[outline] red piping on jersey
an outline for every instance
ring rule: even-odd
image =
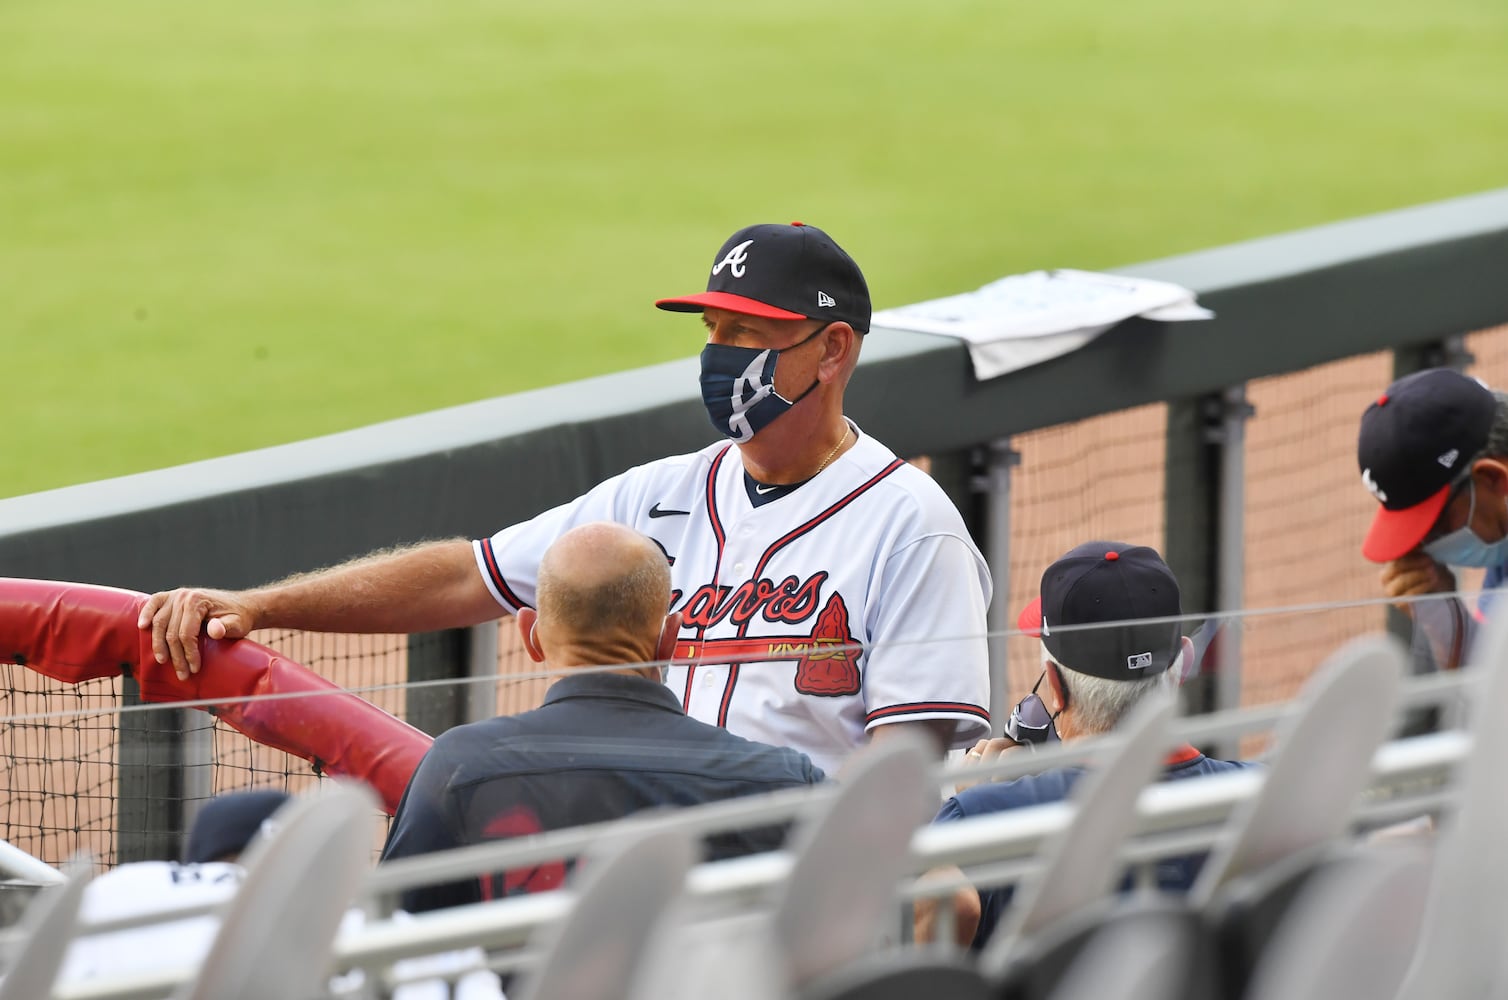
[[[987,709],[967,703],[937,702],[920,702],[894,705],[867,713],[866,724],[875,721],[905,715],[945,712],[971,715],[988,722],[990,717]]]
[[[766,550],[749,579],[760,580],[769,561],[781,549],[833,516],[905,463],[897,458],[881,471],[822,512],[776,541]],[[717,724],[724,728],[731,703],[731,698],[738,679],[740,667],[737,663],[729,665],[729,672],[720,706]],[[736,635],[740,638],[746,638],[749,622],[745,621],[739,627]]]
[[[710,465],[705,488],[709,521],[717,542],[717,550],[711,582],[715,587],[719,577],[721,561],[725,544],[725,534],[716,507],[716,479],[721,463],[732,447],[731,443],[716,455]],[[692,663],[687,665],[686,683],[683,695],[683,711],[689,714],[693,680],[696,664]],[[698,642],[704,638],[706,626],[698,626],[696,638]]]
[[[515,613],[522,608],[533,607],[519,599],[509,586],[501,572],[493,550],[491,538],[481,539],[481,548],[485,565],[492,582],[497,589],[505,599],[513,604]]]
[[[750,578],[758,579],[762,574],[769,561],[779,550],[819,525],[836,514],[883,479],[905,464],[902,460],[896,459],[873,477],[855,489],[821,513],[784,536],[771,545],[761,558]]]

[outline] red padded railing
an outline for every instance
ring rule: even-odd
[[[137,616],[147,596],[137,592],[77,583],[0,578],[0,657],[68,684],[127,673],[138,682],[143,700],[156,703],[213,701],[212,714],[254,741],[310,761],[326,774],[363,780],[376,790],[389,814],[393,813],[414,770],[432,742],[431,737],[253,640],[200,640],[201,671],[182,681],[170,666],[156,663],[149,633],[137,628]],[[254,695],[298,696],[249,701]]]

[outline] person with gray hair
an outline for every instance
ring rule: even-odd
[[[396,813],[381,859],[387,861],[488,841],[619,819],[640,810],[691,805],[817,783],[825,776],[803,752],[747,740],[687,716],[679,698],[661,680],[681,624],[679,613],[666,614],[672,598],[668,561],[653,540],[622,524],[594,521],[566,531],[546,551],[539,565],[536,608],[522,608],[517,620],[529,657],[565,674],[550,687],[539,709],[452,728],[437,738],[412,777]],[[404,909],[421,911],[558,887],[568,872],[565,862],[548,862],[523,869],[413,890],[404,895]],[[708,858],[721,858],[779,847],[784,829],[764,828],[721,833],[706,846]]]
[[[1088,738],[1109,733],[1132,708],[1154,691],[1176,687],[1194,655],[1193,643],[1180,633],[1180,589],[1171,571],[1154,548],[1098,540],[1075,547],[1052,564],[1041,577],[1040,596],[1022,611],[1017,626],[1040,639],[1042,672],[1031,693],[1016,706],[1006,727],[1008,736],[980,741],[967,755],[970,760],[987,761],[1031,743]],[[934,822],[951,822],[975,816],[1065,800],[1084,770],[1068,766],[1008,781],[977,784],[962,789],[945,803]],[[983,947],[1013,896],[1010,887],[980,891],[967,889],[954,898],[955,926],[959,945]],[[1190,744],[1176,748],[1165,761],[1164,780],[1180,780],[1254,765],[1208,758]],[[1200,855],[1163,860],[1157,867],[1157,884],[1168,891],[1184,891],[1192,884],[1204,859]],[[935,934],[936,904],[922,903],[916,907],[914,932],[918,941],[931,941]]]

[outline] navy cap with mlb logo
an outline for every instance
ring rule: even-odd
[[[1363,483],[1380,505],[1361,548],[1364,556],[1373,562],[1388,562],[1406,554],[1422,544],[1449,499],[1452,486],[1469,474],[1471,462],[1485,450],[1496,411],[1496,396],[1479,381],[1452,369],[1439,368],[1416,372],[1394,382],[1362,415],[1358,440],[1358,462]]]
[[[784,320],[814,319],[830,322],[846,322],[861,334],[869,330],[872,311],[867,284],[857,264],[822,230],[796,221],[788,225],[762,224],[745,227],[728,238],[717,252],[704,293],[657,300],[655,306],[669,311],[699,312],[706,308],[721,308],[732,312]]]
[[[1077,672],[1112,680],[1133,681],[1160,674],[1173,664],[1183,646],[1179,621],[1147,621],[1143,619],[1176,619],[1182,614],[1178,584],[1171,570],[1154,548],[1097,540],[1075,547],[1048,567],[1042,578],[1039,598],[1028,604],[1017,620],[1019,629],[1039,637],[1057,662]],[[1070,628],[1103,623],[1125,623],[1106,628]]]

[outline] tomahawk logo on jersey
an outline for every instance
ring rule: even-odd
[[[871,438],[859,434],[857,444],[812,480],[768,503],[751,504],[737,448],[723,441],[696,453],[653,462],[606,481],[580,498],[475,543],[477,563],[495,598],[509,613],[533,604],[536,568],[547,545],[569,528],[598,519],[626,523],[655,540],[672,564],[672,606],[685,617],[675,659],[666,681],[690,715],[750,739],[798,748],[831,774],[871,728],[892,722],[941,719],[954,721],[953,745],[965,746],[988,733],[988,666],[983,624],[990,586],[987,568],[951,503],[933,481]]]

